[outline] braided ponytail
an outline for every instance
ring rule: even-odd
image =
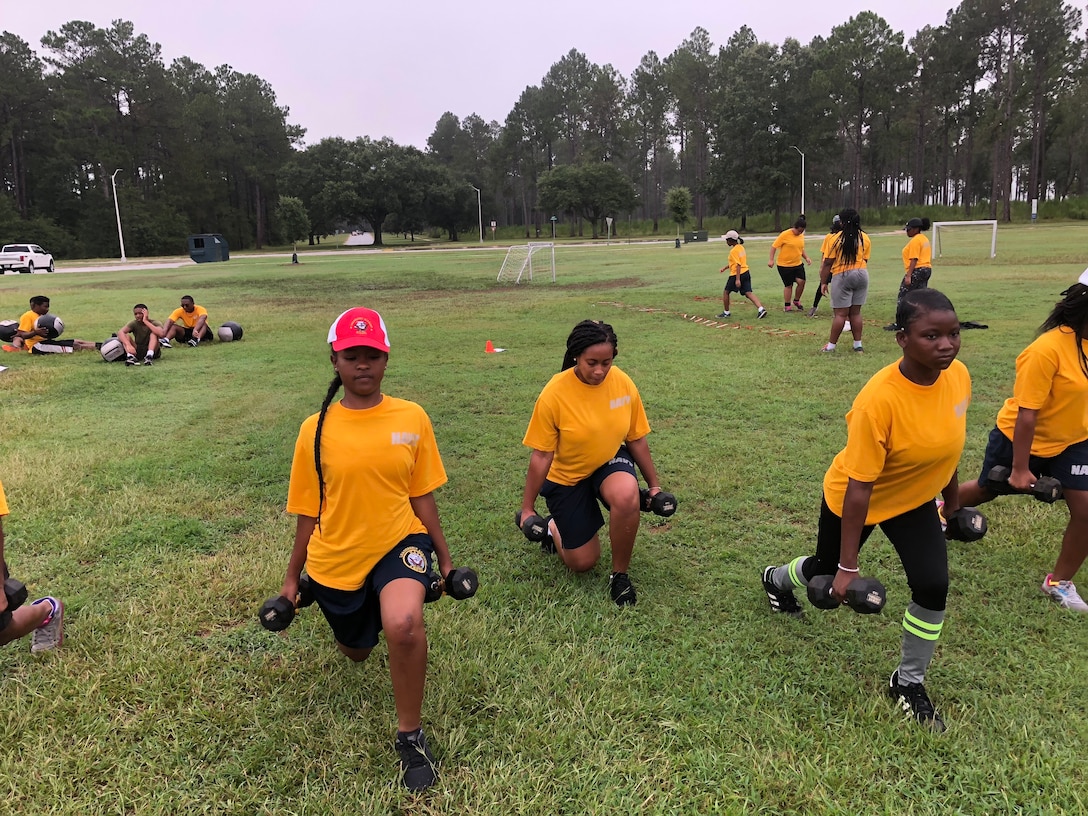
[[[856,210],[849,208],[842,210],[839,215],[842,228],[838,243],[841,250],[840,257],[844,263],[852,265],[856,262],[862,247],[860,217]]]
[[[561,370],[566,370],[575,366],[575,358],[591,346],[603,343],[611,344],[613,351],[613,357],[618,356],[618,340],[611,326],[601,321],[583,320],[575,326],[568,337]]]
[[[323,427],[328,410],[332,402],[342,385],[342,381],[338,373],[336,374],[330,384],[323,402],[321,408],[315,433],[314,448],[314,455],[315,467],[319,481],[319,501],[317,523],[320,531],[320,520],[325,498],[325,486],[321,461],[321,439]]]
[[[1073,330],[1081,367],[1086,377],[1088,377],[1088,363],[1082,343],[1088,336],[1088,285],[1079,282],[1062,292],[1063,300],[1057,302],[1049,315],[1038,330],[1040,334],[1064,326]]]

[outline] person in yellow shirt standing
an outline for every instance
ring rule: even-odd
[[[901,659],[888,684],[888,693],[903,712],[935,732],[945,728],[923,685],[943,625],[949,581],[946,541],[934,497],[940,491],[949,515],[960,508],[957,469],[964,445],[972,382],[965,366],[955,359],[960,347],[960,322],[948,297],[931,289],[907,293],[899,306],[897,341],[903,351],[902,359],[879,370],[860,391],[847,414],[847,443],[825,474],[815,555],[764,568],[762,581],[772,612],[803,616],[793,590],[805,587],[817,576],[834,575],[830,594],[843,603],[848,586],[860,573],[859,551],[877,524],[898,552],[912,594],[902,621]]]
[[[840,335],[848,321],[853,338],[853,351],[863,352],[861,309],[867,299],[869,280],[867,265],[871,250],[871,240],[861,229],[860,217],[856,210],[848,208],[839,212],[841,231],[830,241],[825,239],[821,273],[821,288],[824,295],[830,297],[834,314],[830,329],[829,342],[820,350],[824,352],[834,352]]]
[[[586,572],[594,567],[602,554],[598,531],[605,524],[598,502],[608,507],[612,570],[609,581],[611,599],[620,606],[636,604],[636,594],[628,572],[640,520],[640,496],[635,466],[642,472],[652,496],[662,491],[646,438],[650,428],[637,387],[627,374],[613,364],[619,344],[611,325],[586,319],[575,326],[568,338],[561,371],[552,377],[539,395],[522,444],[531,449],[519,519],[535,515],[536,496],[543,495],[550,513],[548,528],[560,559],[572,572]]]
[[[418,404],[382,394],[381,385],[388,364],[389,341],[385,323],[376,311],[360,307],[343,312],[331,325],[328,336],[334,376],[319,412],[304,420],[295,445],[286,510],[298,516],[294,543],[280,595],[295,599],[304,565],[316,600],[334,634],[338,649],[353,662],[366,661],[384,629],[398,725],[395,741],[405,787],[416,792],[433,785],[437,778],[434,757],[427,744],[421,722],[428,648],[422,610],[436,560],[441,576],[448,576],[453,567],[433,493],[447,480],[429,417]],[[345,396],[332,402],[342,386]]]
[[[996,465],[1011,468],[1007,483],[1014,491],[1029,492],[1035,485],[1037,476],[1047,476],[1059,480],[1069,516],[1057,561],[1041,585],[1042,592],[1065,609],[1088,613],[1088,606],[1079,594],[1073,580],[1088,555],[1088,269],[1073,286],[1066,289],[1040,328],[1040,336],[1018,355],[1013,392],[998,412],[996,425],[990,433],[979,479],[960,485],[960,503],[978,504],[992,500],[997,495],[987,487],[989,473]]]
[[[746,258],[746,251],[743,245],[744,241],[736,230],[728,230],[725,235],[725,239],[730,249],[727,265],[721,268],[720,273],[729,272],[730,276],[723,291],[723,310],[717,317],[730,317],[730,292],[737,292],[750,300],[757,308],[757,320],[766,317],[767,311],[753,292],[750,273]]]
[[[931,223],[928,218],[911,218],[904,227],[909,239],[902,252],[905,273],[899,288],[897,304],[907,292],[927,287],[932,273],[932,255],[930,241],[924,233],[929,229]],[[892,331],[896,330],[895,323],[884,326],[885,330]]]
[[[811,262],[804,249],[804,235],[808,222],[802,213],[790,229],[781,232],[772,245],[767,266],[774,269],[776,253],[780,252],[777,269],[784,287],[784,312],[794,312],[803,312],[801,299],[806,283],[806,274],[805,265]]]
[[[165,348],[172,348],[172,339],[178,336],[191,347],[197,347],[202,340],[211,337],[207,311],[204,307],[196,305],[191,295],[181,297],[179,308],[175,309],[168,317],[165,328],[165,333],[161,340],[161,346]]]

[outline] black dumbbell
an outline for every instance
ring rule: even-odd
[[[23,583],[15,579],[9,577],[4,580],[4,592],[7,602],[7,607],[3,613],[0,613],[0,630],[2,630],[10,624],[13,611],[21,606],[26,602],[28,595],[27,589]]]
[[[258,614],[258,619],[262,626],[270,631],[276,632],[285,630],[292,622],[298,610],[313,604],[315,600],[308,575],[300,576],[298,593],[294,602],[282,595],[267,599],[262,605]]]
[[[529,541],[536,542],[544,542],[550,535],[548,527],[547,520],[536,514],[531,514],[523,519],[521,510],[518,510],[515,515],[515,523]]]
[[[673,515],[677,508],[677,501],[675,495],[662,490],[651,497],[649,488],[640,488],[640,508],[642,512],[651,512],[658,516],[667,517]]]
[[[846,605],[859,614],[875,614],[882,610],[886,601],[886,590],[879,580],[865,577],[855,577],[848,586],[846,593]],[[815,606],[822,609],[834,609],[841,605],[830,593],[835,575],[817,575],[809,583],[807,589],[808,599]]]
[[[437,573],[432,572],[428,574],[429,582],[425,596],[425,602],[429,603],[438,600],[444,592],[457,601],[470,598],[475,595],[479,585],[478,575],[470,568],[462,567],[451,570],[443,581]]]
[[[985,516],[974,507],[963,507],[945,517],[946,525],[945,534],[946,538],[961,541],[972,542],[983,538],[988,530],[988,522]]]
[[[1063,498],[1063,492],[1061,484],[1056,478],[1045,476],[1039,476],[1030,490],[1025,492],[1037,500],[1047,503],[1053,503]],[[999,465],[992,468],[987,476],[985,487],[992,492],[1002,495],[1022,493],[1009,485],[1008,481],[1011,474],[1011,468]]]

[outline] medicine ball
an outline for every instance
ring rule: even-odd
[[[63,332],[64,326],[63,322],[58,316],[51,314],[46,314],[39,317],[35,323],[36,328],[46,328],[48,339],[54,339],[60,336]]]
[[[218,339],[222,342],[230,342],[242,339],[243,334],[243,330],[241,326],[235,322],[228,321],[221,325],[217,331]]]
[[[18,329],[18,322],[13,320],[4,320],[0,322],[0,341],[7,343],[14,339],[15,336]]]
[[[125,350],[120,340],[116,337],[112,337],[108,340],[104,341],[101,345],[100,352],[103,359],[107,362],[112,362],[122,360],[126,355]]]

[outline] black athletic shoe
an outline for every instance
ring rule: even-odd
[[[897,668],[892,674],[889,681],[888,694],[904,712],[935,733],[943,733],[947,727],[935,709],[927,694],[923,684],[919,683],[900,684]]]
[[[609,581],[609,586],[611,598],[616,604],[621,606],[628,605],[634,605],[637,601],[635,589],[626,573],[617,572],[611,574]]]
[[[133,354],[127,354],[125,362],[126,366],[137,366],[141,364]]]
[[[422,728],[410,733],[398,733],[395,742],[395,747],[400,759],[403,783],[408,790],[415,792],[421,791],[433,785],[437,780],[436,762],[426,743]]]
[[[803,612],[794,595],[792,590],[779,590],[771,580],[772,573],[776,568],[773,564],[764,569],[762,576],[762,583],[768,599],[772,612],[783,613],[799,618],[803,617]]]

